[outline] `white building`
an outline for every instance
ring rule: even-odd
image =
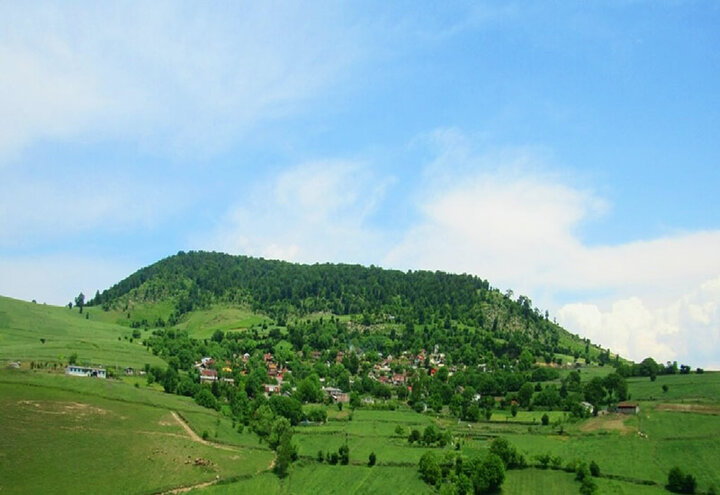
[[[94,377],[106,379],[106,370],[101,368],[85,367],[74,365],[69,365],[66,369],[66,374],[73,376]]]

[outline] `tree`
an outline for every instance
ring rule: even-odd
[[[497,491],[502,484],[505,478],[505,469],[502,459],[493,453],[489,453],[481,460],[477,458],[473,459],[469,462],[470,477],[473,483],[475,493],[491,493]]]
[[[514,404],[511,404],[511,409],[510,407],[511,414],[513,418],[517,416],[518,410],[518,406],[516,403],[512,403]]]
[[[349,447],[347,444],[343,444],[338,450],[338,454],[341,465],[345,465],[349,464]]]
[[[85,296],[81,291],[80,293],[75,299],[75,305],[79,308],[79,312],[82,313],[83,311],[83,307],[85,303]]]
[[[207,408],[216,409],[217,407],[217,401],[215,397],[212,393],[207,386],[203,386],[197,393],[194,398],[197,403],[202,406]]]
[[[594,477],[599,477],[600,475],[600,469],[598,464],[597,464],[594,460],[590,462],[589,467],[590,474]]]
[[[418,429],[413,429],[410,433],[408,437],[408,442],[412,444],[412,443],[419,442],[421,439],[421,434]]]
[[[376,454],[373,452],[371,452],[368,459],[368,466],[372,467],[373,466],[376,464]]]
[[[533,384],[529,382],[525,382],[521,387],[518,393],[518,399],[522,407],[527,407],[530,405],[532,397],[534,390]]]
[[[428,484],[435,485],[441,478],[442,472],[436,455],[432,452],[427,452],[420,458],[419,465],[419,470],[421,478]]]
[[[426,427],[423,433],[422,442],[427,445],[430,445],[434,443],[438,440],[440,435],[436,426],[432,424]]]
[[[268,444],[271,449],[276,450],[279,446],[283,436],[287,432],[292,432],[292,427],[289,420],[284,417],[277,417],[274,421],[271,428],[270,434],[268,438]]]
[[[541,421],[543,426],[547,426],[549,423],[549,417],[547,413],[546,413],[542,415]]]
[[[691,474],[684,474],[680,468],[676,466],[671,469],[668,474],[668,483],[666,487],[668,490],[677,493],[686,493],[691,494],[695,493],[696,485],[696,480]]]
[[[297,425],[303,418],[302,405],[297,399],[290,397],[279,395],[273,395],[268,402],[269,405],[275,414],[286,417],[292,425]]]
[[[285,431],[282,435],[276,451],[277,453],[274,469],[275,473],[281,478],[285,477],[288,473],[288,469],[291,463],[297,456],[297,448],[291,443],[292,435],[292,431]]]
[[[500,458],[507,469],[519,468],[525,466],[526,462],[522,454],[518,452],[516,448],[508,442],[508,440],[502,437],[498,437],[492,441],[489,451]]]

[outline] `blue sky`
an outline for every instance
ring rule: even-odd
[[[569,329],[637,360],[646,356],[720,368],[720,78],[720,6],[715,2],[618,1],[614,2],[445,2],[431,7],[407,3],[216,3],[211,10],[197,4],[66,3],[0,4],[0,288],[0,294],[62,305],[76,294],[106,288],[138,268],[181,250],[205,249],[307,262],[352,262],[404,269],[438,269],[479,274],[497,287],[525,294]]]

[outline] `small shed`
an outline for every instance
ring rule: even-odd
[[[639,406],[637,402],[629,402],[625,401],[627,402],[622,402],[618,403],[617,408],[617,412],[623,414],[637,414],[639,411]]]

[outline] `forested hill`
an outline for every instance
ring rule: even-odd
[[[121,310],[129,304],[164,302],[174,309],[163,323],[176,323],[188,312],[209,307],[217,302],[247,305],[254,311],[266,314],[282,326],[289,318],[324,312],[340,315],[362,315],[362,321],[368,325],[378,323],[415,324],[447,329],[458,326],[484,330],[496,337],[505,338],[514,333],[522,334],[526,339],[542,341],[544,348],[568,353],[567,345],[558,348],[561,341],[578,340],[548,319],[548,315],[533,307],[530,299],[524,296],[514,297],[510,291],[502,293],[477,276],[425,271],[402,271],[343,264],[321,264],[307,265],[211,252],[181,252],[138,271],[109,289],[95,295],[89,304]]]

